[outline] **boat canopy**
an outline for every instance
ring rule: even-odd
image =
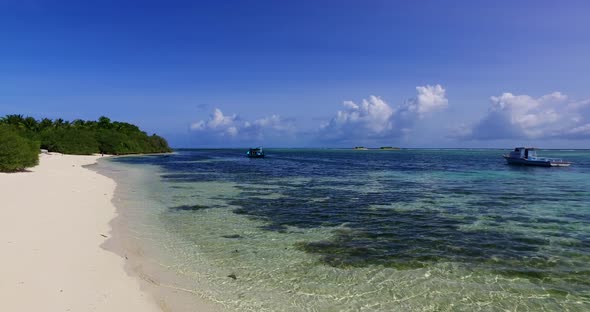
[[[527,158],[536,157],[537,155],[536,150],[537,152],[537,148],[531,147],[516,147],[513,152],[510,153],[510,156],[520,158]]]

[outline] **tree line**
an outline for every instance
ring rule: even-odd
[[[157,153],[170,152],[171,149],[165,139],[155,134],[149,135],[131,123],[112,121],[106,117],[101,117],[96,121],[88,121],[79,119],[69,122],[60,118],[54,120],[46,118],[39,120],[32,117],[25,117],[21,115],[6,115],[0,119],[0,171],[17,171],[38,164],[39,149],[45,149],[51,152],[57,152],[66,154],[87,155],[98,153],[117,155],[148,153]]]

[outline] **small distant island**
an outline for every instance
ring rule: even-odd
[[[60,119],[53,120],[46,118],[39,120],[21,115],[7,115],[0,119],[0,172],[14,172],[37,165],[39,160],[39,153],[41,149],[51,152],[80,155],[103,154],[117,155],[172,152],[165,139],[155,134],[149,135],[131,123],[112,121],[106,117],[101,117],[96,121],[87,121],[78,119],[71,122]]]
[[[387,146],[383,146],[378,149],[380,150],[400,150],[400,148],[398,147]],[[369,148],[362,146],[356,146],[352,149],[355,150],[369,150]],[[374,150],[376,149],[372,148],[370,148]]]

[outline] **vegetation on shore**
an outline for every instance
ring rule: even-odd
[[[52,120],[45,118],[41,120],[20,115],[8,115],[0,119],[0,171],[14,171],[33,166],[38,163],[39,148],[54,152],[67,154],[88,155],[97,153],[118,155],[148,153],[157,153],[170,152],[171,149],[165,139],[155,134],[150,136],[135,125],[123,122],[112,122],[108,117],[101,117],[96,121],[75,120],[70,122],[59,119]],[[34,160],[32,156],[32,150],[34,150]]]
[[[25,168],[32,167],[38,164],[39,158],[39,144],[37,141],[29,140],[20,136],[17,132],[6,126],[0,124],[0,172],[12,172],[24,170]]]

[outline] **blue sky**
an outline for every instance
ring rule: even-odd
[[[510,147],[514,145],[537,145],[543,147],[590,148],[590,4],[584,1],[411,1],[5,1],[0,1],[0,114],[20,113],[37,117],[94,119],[105,114],[112,119],[132,122],[151,132],[163,135],[176,147],[214,147],[255,145],[307,147],[314,146],[337,147],[394,145],[408,147]]]

